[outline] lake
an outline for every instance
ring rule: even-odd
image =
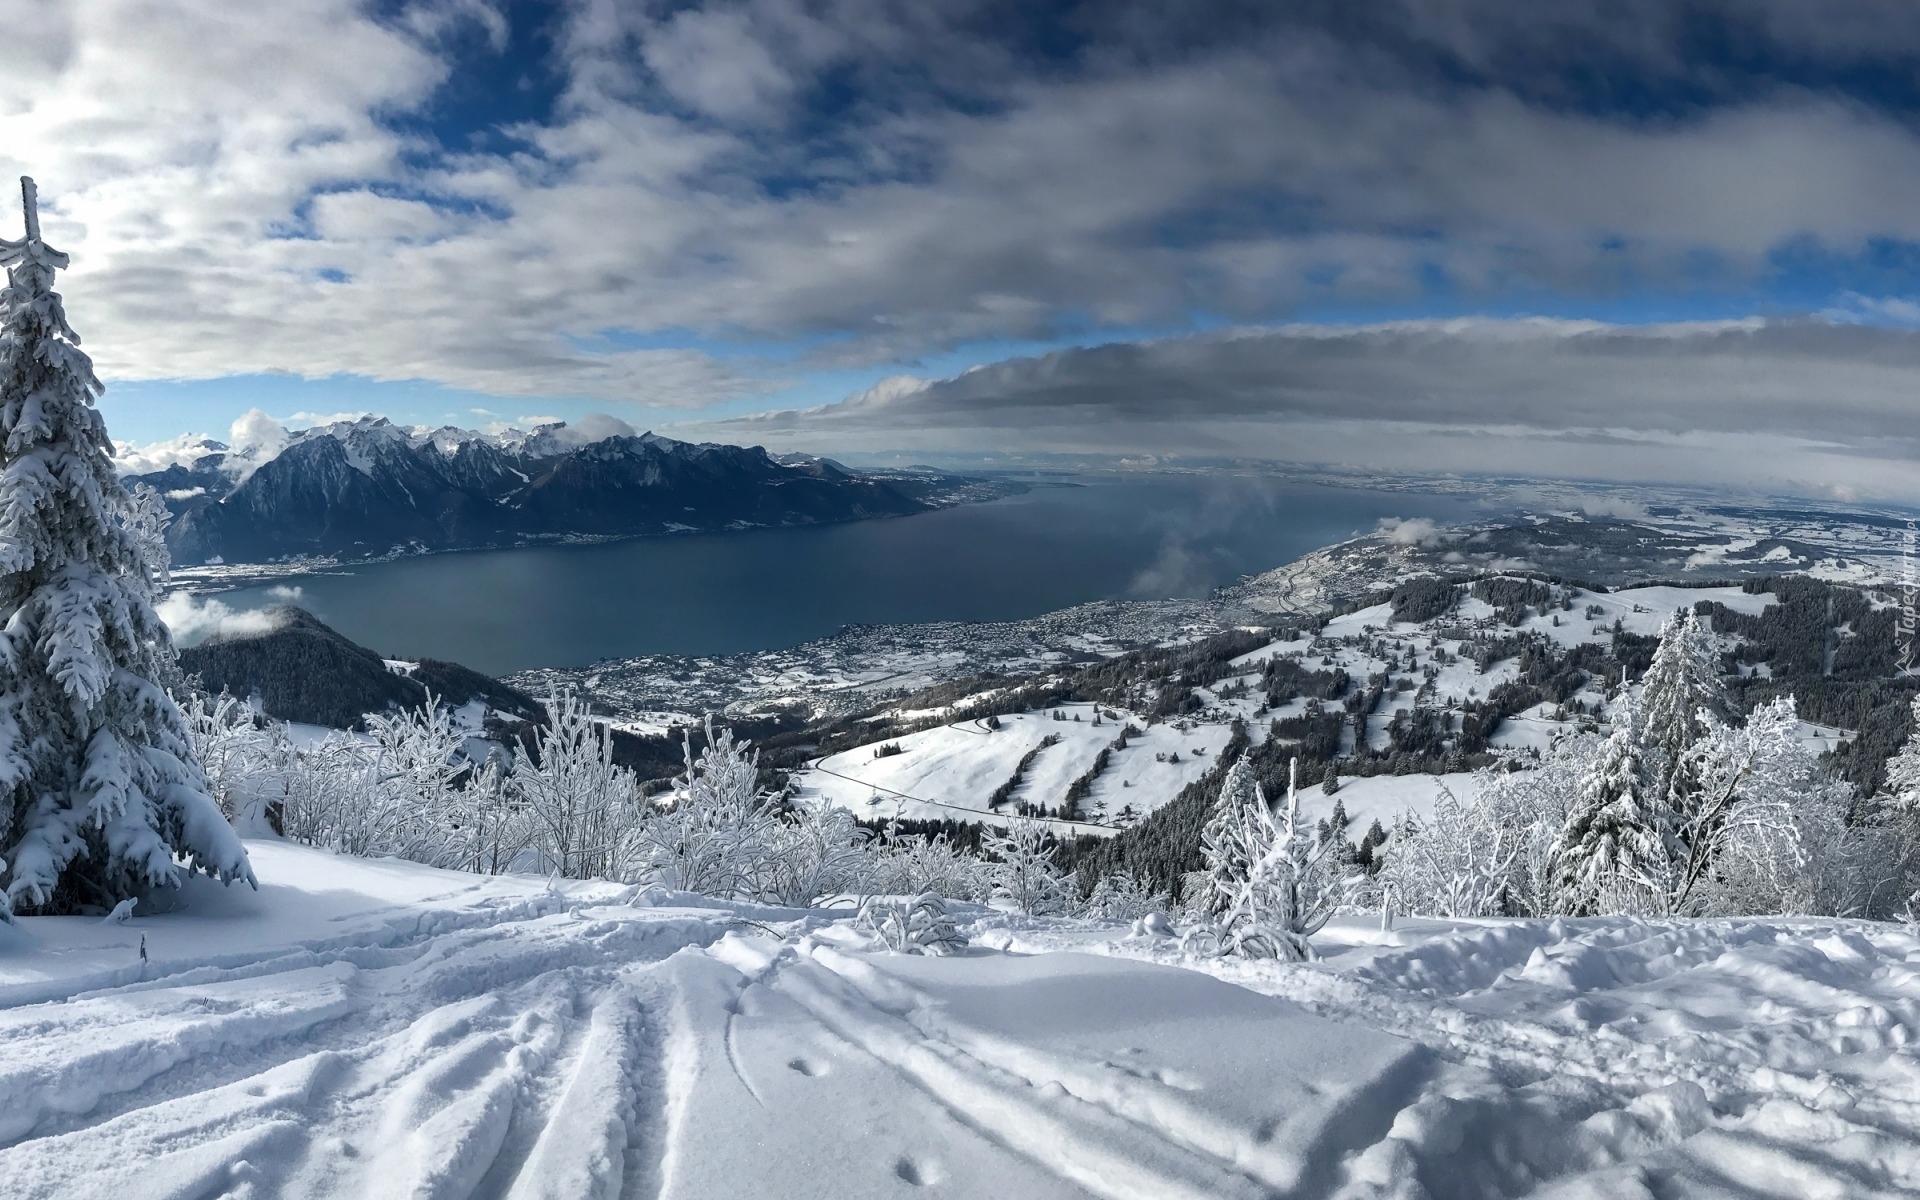
[[[1373,527],[1381,518],[1422,516],[1447,521],[1471,515],[1471,503],[1456,497],[1337,488],[1249,475],[1076,476],[1071,486],[1042,482],[1023,495],[896,519],[408,558],[293,580],[299,603],[354,640],[394,656],[446,658],[492,674],[654,653],[715,654],[785,647],[832,634],[846,624],[1021,619],[1091,600],[1193,597]],[[253,609],[286,600],[284,587],[259,586],[221,594],[234,608]]]

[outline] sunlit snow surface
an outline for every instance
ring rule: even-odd
[[[1361,920],[1322,936],[1327,961],[1311,966],[1203,963],[1121,925],[1036,920],[970,908],[971,952],[945,961],[877,954],[839,913],[736,908],[608,886],[487,879],[251,842],[261,893],[195,885],[184,910],[116,925],[89,918],[27,919],[0,935],[0,1173],[10,1197],[833,1197],[1680,1196],[1879,1197],[1920,1189],[1920,936],[1905,927],[1817,921],[1404,923],[1386,935]]]

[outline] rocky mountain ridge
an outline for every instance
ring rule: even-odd
[[[495,548],[543,541],[614,538],[721,529],[825,523],[902,515],[998,493],[991,484],[929,471],[855,472],[825,458],[802,455],[773,456],[762,448],[686,442],[651,434],[593,437],[559,423],[494,435],[448,427],[431,430],[399,426],[384,418],[367,417],[296,432],[268,451],[201,440],[163,468],[126,477],[160,490],[174,516],[167,537],[176,563],[189,566],[217,562],[261,562],[312,555],[349,559],[379,557],[397,552]]]

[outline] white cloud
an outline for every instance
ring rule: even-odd
[[[189,468],[208,454],[218,452],[216,443],[207,434],[187,433],[174,438],[143,446],[130,442],[116,443],[115,448],[115,466],[124,475],[144,474],[161,471],[177,465]]]
[[[1920,239],[1920,138],[1902,117],[1807,89],[1723,79],[1686,63],[1672,6],[1637,5],[1630,20],[1572,2],[1520,21],[1509,5],[1389,6],[1390,37],[1275,6],[1269,30],[1123,6],[1087,16],[1099,52],[1044,73],[957,8],[713,1],[660,18],[647,6],[572,4],[553,18],[564,90],[549,120],[516,128],[512,154],[433,145],[384,118],[423,112],[451,70],[448,31],[467,21],[504,47],[503,16],[479,0],[401,5],[378,20],[357,0],[310,0],[263,10],[217,1],[59,0],[9,20],[8,70],[0,78],[0,176],[39,175],[49,237],[76,257],[66,285],[74,317],[108,378],[196,378],[265,371],[431,380],[500,397],[575,397],[691,408],[764,393],[801,368],[700,348],[623,349],[618,330],[824,344],[815,363],[891,362],[971,339],[1052,337],[1064,322],[1105,328],[1178,325],[1194,310],[1265,320],[1295,305],[1417,297],[1436,271],[1465,297],[1505,288],[1604,289],[1632,281],[1752,280],[1788,242],[1851,251],[1878,237]],[[1858,21],[1814,20],[1784,4],[1728,7],[1743,36],[1836,69],[1909,59],[1919,38],[1911,5],[1866,4]],[[1570,46],[1625,78],[1681,83],[1712,101],[1666,120],[1625,119],[1568,102]],[[871,91],[811,134],[810,91],[847,80]]]
[[[652,29],[643,44],[643,60],[675,97],[696,110],[723,118],[763,117],[793,91],[795,82],[751,30],[748,15],[739,9],[683,9]]]
[[[217,598],[193,596],[183,591],[173,591],[156,604],[156,612],[178,642],[191,644],[217,634],[234,637],[256,636],[272,632],[283,624],[283,618],[263,610],[237,610]]]
[[[1384,518],[1378,523],[1377,532],[1385,537],[1389,543],[1397,545],[1433,545],[1438,543],[1439,526],[1433,520],[1426,518]]]
[[[235,451],[262,462],[269,460],[285,448],[290,436],[284,423],[256,407],[250,409],[232,423],[228,441]]]
[[[579,439],[583,443],[600,441],[612,437],[633,437],[638,432],[632,425],[616,417],[603,413],[590,413],[569,424],[563,434]]]

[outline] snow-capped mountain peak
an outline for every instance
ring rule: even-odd
[[[566,538],[631,536],[692,530],[825,522],[918,512],[943,485],[939,479],[874,477],[830,467],[816,459],[777,461],[761,448],[692,443],[645,432],[609,416],[485,430],[401,425],[378,415],[353,415],[295,431],[257,411],[240,419],[227,443],[197,434],[149,447],[121,446],[118,459],[123,474],[160,490],[175,515],[167,537],[178,562],[253,562],[305,554],[369,558],[406,550],[469,549]]]

